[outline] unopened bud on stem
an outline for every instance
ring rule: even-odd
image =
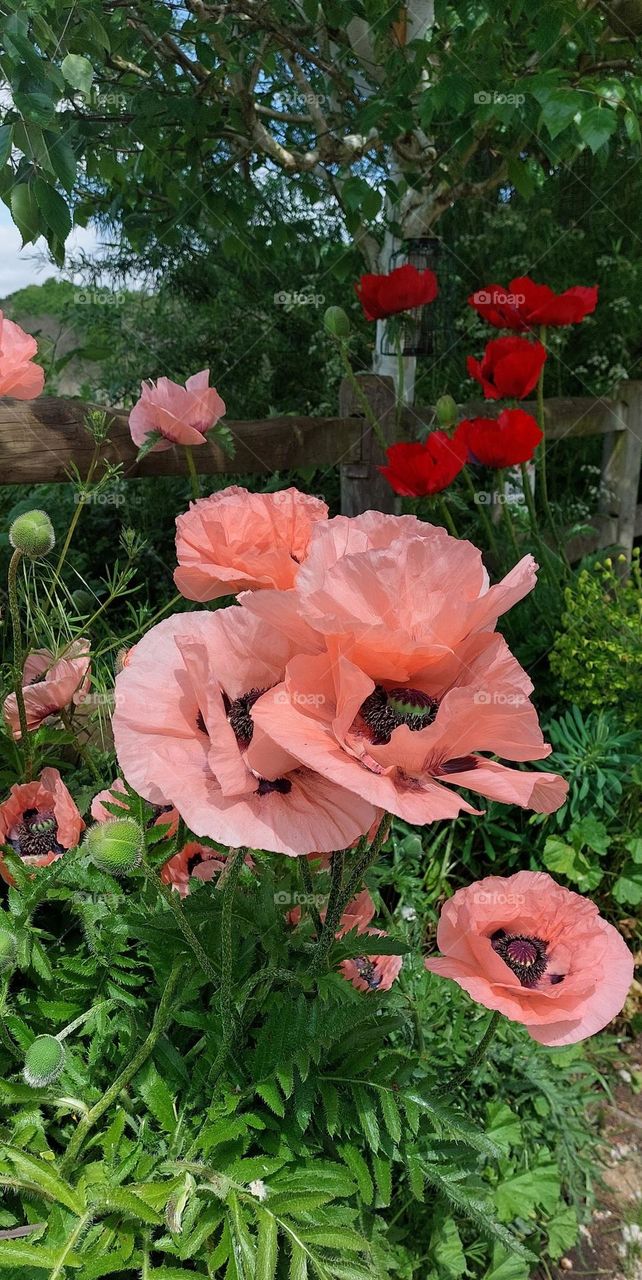
[[[140,827],[133,818],[125,817],[94,825],[88,830],[83,843],[93,865],[99,870],[115,876],[129,874],[140,864],[144,843],[144,836]]]
[[[53,548],[55,544],[55,533],[50,519],[46,512],[39,510],[25,512],[12,523],[9,532],[9,539],[12,546],[23,555],[32,559],[38,559],[47,555]]]

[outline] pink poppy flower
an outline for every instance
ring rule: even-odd
[[[37,650],[29,654],[23,667],[23,690],[28,730],[33,731],[47,718],[74,704],[82,703],[90,687],[90,642],[86,639],[78,639],[66,647],[61,657],[57,658],[46,649]],[[16,695],[11,693],[5,700],[3,706],[3,715],[16,740],[21,737]]]
[[[558,885],[548,874],[522,870],[507,878],[491,876],[457,891],[442,909],[436,940],[443,957],[425,959],[427,970],[456,981],[475,1001],[525,1026],[531,1038],[545,1045],[570,1045],[593,1035],[607,1025],[622,1008],[633,977],[633,957],[617,930],[600,916],[593,902]]]
[[[37,352],[37,342],[32,336],[27,334],[19,325],[4,317],[0,310],[0,395],[13,397],[22,400],[29,400],[37,397],[42,392],[45,378],[44,371],[40,366],[33,363],[33,358]]]
[[[402,956],[367,954],[344,960],[340,963],[339,968],[344,977],[359,991],[389,990],[402,969]],[[369,926],[375,912],[375,906],[368,891],[364,889],[347,907],[341,918],[341,926],[337,934],[338,939],[355,928],[358,934],[385,938],[389,935],[384,931]]]
[[[254,707],[263,692],[282,682],[285,667],[294,650],[290,641],[236,606],[213,613],[200,612],[177,615],[158,624],[138,643],[130,664],[116,677],[117,703],[113,721],[116,750],[124,777],[150,803],[173,803],[195,836],[206,836],[231,847],[249,846],[295,856],[344,848],[370,828],[375,816],[371,805],[309,769],[255,728]]]
[[[226,412],[226,406],[216,390],[209,387],[209,370],[206,369],[188,378],[184,387],[165,377],[159,378],[156,382],[150,381],[141,383],[141,397],[130,412],[129,425],[133,441],[139,447],[145,446],[149,434],[159,433],[160,437],[152,447],[153,452],[163,451],[177,444],[187,446],[201,445],[205,443],[206,434]]]
[[[524,557],[501,582],[491,587],[479,550],[470,543],[450,536],[444,529],[413,518],[369,512],[355,518],[339,517],[315,526],[308,556],[298,573],[295,590],[284,594],[271,591],[242,596],[243,607],[267,623],[287,633],[300,647],[314,653],[313,633],[335,639],[353,662],[381,678],[402,681],[431,664],[447,660],[459,643],[472,633],[493,630],[499,617],[534,588],[536,564],[531,556]]]
[[[293,488],[269,494],[255,494],[237,486],[231,486],[220,492],[192,503],[188,511],[177,518],[176,548],[179,565],[174,574],[175,585],[186,598],[203,602],[243,590],[269,587],[283,590],[293,586],[299,565],[306,557],[312,530],[316,522],[327,520],[328,509],[324,502]]]
[[[494,800],[551,813],[563,803],[568,788],[563,779],[549,772],[528,772],[511,768],[481,753],[519,762],[545,758],[552,749],[544,742],[530,695],[533,686],[500,635],[485,630],[461,642],[455,651],[438,649],[434,656],[400,677],[397,670],[391,677],[387,652],[378,657],[375,648],[357,664],[336,640],[328,639],[326,653],[293,657],[288,663],[284,682],[258,699],[253,708],[254,723],[268,736],[308,766],[386,811],[419,825],[474,810],[452,787],[463,788]]]
[[[357,990],[366,992],[390,990],[402,967],[402,957],[398,955],[384,955],[367,954],[342,961],[339,967],[342,974]],[[370,936],[387,937],[386,931],[374,928],[366,928],[363,933]]]
[[[109,788],[103,790],[96,794],[91,803],[91,815],[95,822],[104,822],[112,820],[116,816],[105,807],[105,802],[120,807],[126,808],[126,805],[119,801],[118,796],[126,794],[124,782],[121,778],[116,778]],[[179,815],[173,806],[165,804],[157,804],[148,825],[167,825],[168,829],[165,834],[165,838],[172,838],[176,833],[178,827]]]
[[[226,856],[217,854],[214,849],[191,840],[163,866],[160,875],[162,882],[171,885],[184,899],[189,893],[189,882],[192,877],[208,882],[215,879],[224,868]]]
[[[13,786],[8,797],[0,806],[0,844],[10,845],[26,865],[36,867],[45,866],[56,860],[68,849],[76,846],[85,825],[77,808],[58,771],[53,768],[44,768],[38,780]],[[0,855],[0,876],[11,885],[13,880]]]

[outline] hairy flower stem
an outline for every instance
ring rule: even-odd
[[[89,499],[91,481],[101,453],[101,445],[96,443],[85,480],[83,485],[62,547],[57,562],[52,579],[47,589],[45,604],[47,608],[51,605],[56,587],[60,579],[61,572],[75,531],[83,511]]]
[[[508,505],[506,501],[506,483],[505,470],[497,471],[497,484],[501,507],[501,516],[503,524],[505,528],[517,562],[521,556],[520,550],[517,541],[513,522],[508,510]]]
[[[490,520],[483,504],[477,501],[477,493],[467,466],[464,466],[461,473],[463,477],[469,494],[479,513],[480,519],[485,531],[490,551],[496,562],[500,563],[501,559],[492,523]]]
[[[23,677],[23,647],[17,584],[18,569],[22,559],[22,552],[15,550],[10,561],[8,575],[8,595],[13,634],[13,675],[21,735],[21,744],[23,748],[25,761],[25,782],[31,781],[33,769],[32,742],[27,725],[27,718],[22,685]]]
[[[66,728],[73,736],[73,745],[78,755],[85,764],[96,782],[102,787],[102,777],[96,765],[90,752],[84,744],[82,744],[74,728],[71,716],[67,710],[61,709],[59,713],[62,721]]]
[[[351,366],[346,340],[341,340],[339,346],[342,362],[346,375],[354,391],[357,400],[367,420],[372,428],[378,442],[385,453],[389,446],[389,442],[385,438],[380,424]]]
[[[199,965],[208,978],[218,986],[220,974],[204,950],[199,940],[186,917],[180,901],[180,897],[172,887],[163,883],[159,875],[148,866],[145,867],[148,881],[152,884],[156,892],[163,900],[170,909],[184,938],[194,955]]]
[[[315,927],[317,938],[321,937],[322,927],[322,923],[314,898],[314,889],[312,876],[309,864],[304,856],[298,859],[301,878],[304,890],[308,899],[307,908]]]
[[[448,1086],[448,1093],[469,1078],[484,1058],[487,1050],[497,1031],[502,1015],[498,1011],[494,1011],[489,1019],[483,1035],[478,1045],[462,1069],[453,1076]]]
[[[226,879],[223,891],[221,922],[221,972],[220,1007],[223,1035],[223,1043],[229,1047],[232,1041],[234,1032],[234,1016],[232,1008],[233,946],[232,928],[234,899],[237,884],[247,851],[243,847],[230,852],[226,872]]]
[[[536,460],[538,475],[540,483],[540,493],[543,511],[547,522],[556,548],[566,571],[570,569],[565,547],[558,531],[549,501],[548,494],[546,462],[544,381],[545,363],[541,369],[537,385],[537,419],[543,437],[537,451]],[[547,332],[546,326],[542,325],[540,329],[540,342],[545,348]]]
[[[24,1054],[19,1051],[14,1043],[4,1020],[4,1012],[6,1007],[9,988],[9,979],[5,978],[0,988],[0,1038],[11,1056],[18,1061],[22,1062],[24,1058]]]
[[[390,815],[384,814],[371,845],[364,850],[357,858],[345,887],[341,903],[341,915],[360,887],[364,876],[369,867],[375,862],[388,837],[392,820]]]
[[[457,529],[445,498],[439,497],[437,501],[437,507],[441,517],[449,533],[454,537],[459,537]]]
[[[345,851],[339,851],[332,854],[331,859],[331,885],[325,919],[310,966],[309,972],[314,975],[322,969],[333,941],[341,918],[343,897],[342,889],[345,859]]]
[[[121,1091],[127,1087],[152,1052],[159,1039],[172,1019],[175,1011],[174,999],[185,968],[185,960],[181,957],[174,961],[166,986],[156,1011],[149,1034],[136,1052],[99,1101],[88,1112],[79,1123],[61,1160],[59,1168],[63,1175],[74,1163],[90,1130],[118,1097]]]
[[[556,558],[541,536],[539,528],[534,499],[526,464],[522,463],[520,468],[522,477],[522,482],[528,510],[532,534],[545,571],[552,586],[559,591],[560,585],[557,569]],[[549,631],[553,634],[549,624]]]
[[[192,447],[186,445],[184,448],[193,499],[196,500],[200,499],[201,495],[200,483],[194,461]]]

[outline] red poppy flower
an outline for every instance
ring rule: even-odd
[[[467,368],[469,375],[478,381],[482,387],[486,398],[494,399],[507,398],[521,399],[530,393],[536,385],[546,358],[546,350],[540,342],[534,343],[519,337],[503,337],[489,341],[487,345],[482,360],[478,361],[471,356],[467,357]]]
[[[438,292],[438,283],[435,274],[429,270],[421,271],[412,264],[406,264],[386,274],[367,274],[362,276],[355,289],[361,303],[366,319],[374,321],[433,302]]]
[[[461,471],[467,456],[467,447],[464,440],[449,437],[445,432],[436,430],[429,435],[424,443],[397,443],[387,449],[388,466],[379,468],[395,492],[403,496],[419,497],[438,493],[447,487]]]
[[[480,417],[461,421],[457,428],[456,439],[464,443],[472,460],[485,466],[500,469],[530,461],[543,435],[536,420],[528,413],[520,409],[504,409],[496,419]]]
[[[595,310],[598,298],[598,286],[591,287],[575,286],[558,295],[547,285],[536,284],[529,276],[513,278],[507,287],[492,283],[468,297],[469,304],[489,323],[495,327],[523,332],[543,325],[557,327],[578,323]]]

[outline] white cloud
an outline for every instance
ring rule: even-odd
[[[0,298],[4,298],[13,292],[29,284],[40,284],[50,277],[63,278],[67,274],[53,263],[49,256],[46,244],[43,238],[21,250],[21,235],[11,220],[8,210],[0,205]],[[74,228],[67,242],[67,249],[70,256],[80,248],[92,256],[97,256],[100,244],[95,228]]]

